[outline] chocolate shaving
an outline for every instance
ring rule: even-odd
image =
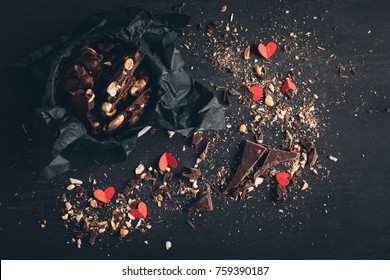
[[[194,147],[198,148],[198,146],[203,139],[202,134],[198,131],[196,131],[193,135],[192,140],[192,144],[190,144]]]
[[[208,152],[209,147],[211,143],[211,140],[209,139],[207,139],[206,146],[204,150],[199,156],[199,158],[200,158],[204,161],[206,158],[206,156]]]
[[[202,175],[202,173],[200,169],[189,167],[191,168],[187,168],[189,169],[182,172],[182,176],[187,178],[191,180],[195,180],[199,179]],[[190,170],[189,171],[189,172],[186,171]]]

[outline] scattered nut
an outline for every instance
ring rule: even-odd
[[[328,156],[329,160],[334,161],[332,162],[337,162],[338,160],[339,159],[333,156],[329,156],[329,158]]]
[[[134,64],[133,59],[129,58],[127,59],[126,60],[124,64],[124,68],[128,71],[129,71],[133,68]]]
[[[259,186],[264,180],[263,178],[259,177],[257,178],[256,178],[254,183],[255,187]]]
[[[129,230],[126,228],[122,227],[120,230],[120,237],[122,238],[126,236],[127,234],[128,236]]]
[[[61,217],[64,221],[67,220],[68,220],[68,213],[67,213],[62,216]]]
[[[272,97],[271,95],[267,95],[265,99],[265,103],[266,105],[271,107],[274,106],[274,102]]]
[[[175,132],[173,131],[167,131],[168,137],[171,138],[174,136]]]
[[[226,4],[225,6],[224,4],[223,7],[222,5],[219,11],[222,13],[226,12],[227,8]]]
[[[82,243],[81,239],[77,239],[77,246],[80,250]]]
[[[94,199],[93,198],[90,202],[90,206],[93,208],[97,208],[98,206],[97,201]]]
[[[78,179],[70,178],[69,180],[71,184],[78,185],[82,185],[83,183],[84,182]]]
[[[262,67],[260,67],[260,66],[256,64],[254,67],[254,69],[257,75],[259,76],[263,76]]]
[[[72,205],[68,202],[65,202],[65,206],[68,212],[70,209],[72,209]]]
[[[250,45],[249,45],[245,48],[244,53],[244,59],[247,60],[249,59],[250,55]]]
[[[171,249],[172,245],[173,244],[169,241],[166,241],[165,245],[166,249],[167,250]]]
[[[135,174],[138,175],[142,173],[145,169],[145,166],[143,164],[139,164],[135,170]]]
[[[74,189],[75,187],[75,185],[73,184],[69,184],[71,185],[68,185],[66,189],[70,191]]]
[[[301,186],[301,190],[305,190],[308,189],[309,185],[306,181],[303,181],[303,185]]]
[[[248,130],[246,125],[244,124],[242,124],[241,126],[240,124],[239,131],[244,134],[248,134]]]

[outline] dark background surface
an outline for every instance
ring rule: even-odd
[[[390,114],[384,111],[390,107],[389,83],[390,57],[389,41],[390,33],[390,1],[200,1],[188,2],[183,11],[192,17],[192,26],[203,20],[214,20],[221,5],[226,4],[228,8],[227,18],[232,11],[239,22],[253,32],[251,41],[266,40],[282,33],[278,29],[272,34],[262,29],[268,22],[262,17],[264,13],[285,25],[291,23],[293,18],[306,23],[301,29],[315,33],[319,45],[326,46],[326,51],[313,54],[307,67],[309,72],[317,73],[324,82],[313,86],[322,99],[323,135],[317,143],[321,150],[320,158],[331,170],[331,176],[325,180],[308,177],[311,189],[282,205],[266,198],[266,190],[259,189],[249,201],[238,203],[217,196],[214,201],[217,210],[206,214],[191,216],[197,227],[194,231],[184,222],[190,217],[184,212],[151,208],[151,223],[153,228],[145,234],[137,232],[130,235],[131,242],[118,241],[116,237],[108,238],[91,247],[86,244],[80,250],[73,244],[67,244],[74,235],[64,228],[60,219],[61,203],[59,197],[71,176],[85,180],[91,174],[103,185],[109,184],[120,187],[131,177],[131,173],[141,160],[153,165],[159,155],[167,149],[181,155],[179,162],[193,162],[197,151],[189,149],[188,153],[180,153],[186,139],[177,135],[169,139],[165,132],[157,130],[155,135],[147,134],[137,144],[137,149],[126,162],[112,167],[103,166],[87,168],[46,181],[40,177],[39,172],[50,160],[50,136],[30,132],[27,136],[20,126],[31,122],[31,112],[23,94],[8,76],[6,66],[20,59],[33,50],[72,29],[94,13],[127,6],[138,6],[155,13],[169,13],[177,3],[169,4],[159,1],[13,1],[0,2],[1,124],[0,171],[0,258],[33,259],[88,259],[103,258],[126,259],[390,259],[390,205],[388,200],[390,192],[390,132]],[[218,74],[194,51],[181,49],[191,75],[211,89],[210,82],[223,84],[227,76]],[[339,77],[335,67],[336,63],[355,64],[358,74],[347,80]],[[232,141],[230,152],[221,155],[232,167],[239,154],[237,148],[242,140],[238,134]],[[340,158],[336,164],[325,160],[330,153]],[[342,91],[347,93],[340,106],[334,106]],[[164,247],[167,240],[171,240],[173,247],[167,252]],[[46,219],[48,224],[43,230],[40,225]],[[322,22],[313,18],[324,17]],[[185,42],[185,38],[179,38],[179,42]]]

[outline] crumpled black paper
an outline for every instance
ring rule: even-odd
[[[185,136],[196,130],[219,130],[225,128],[224,115],[217,100],[211,92],[190,77],[183,69],[184,63],[180,53],[176,48],[174,42],[177,36],[177,31],[184,27],[189,21],[188,16],[178,14],[154,15],[144,10],[136,8],[127,8],[120,10],[98,14],[92,17],[69,35],[61,37],[58,41],[50,45],[45,46],[31,54],[29,58],[18,65],[29,69],[42,89],[29,96],[36,100],[42,100],[37,112],[47,125],[56,132],[56,139],[52,149],[53,161],[44,168],[44,175],[49,178],[66,171],[94,164],[112,164],[124,161],[135,147],[136,140],[150,125],[156,125],[164,129],[175,131]],[[62,60],[70,56],[73,49],[86,41],[114,41],[134,46],[139,46],[145,51],[151,76],[154,80],[156,87],[153,92],[154,99],[137,125],[120,131],[117,135],[99,140],[89,135],[84,125],[63,106],[58,101],[55,83]]]

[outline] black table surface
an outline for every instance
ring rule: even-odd
[[[155,206],[151,211],[152,229],[145,233],[133,232],[126,243],[113,236],[98,242],[95,246],[83,245],[81,249],[70,243],[73,233],[65,228],[60,218],[61,202],[59,198],[70,176],[85,180],[92,174],[102,186],[110,184],[120,188],[131,177],[131,173],[141,160],[152,165],[161,153],[168,149],[180,155],[180,162],[193,162],[197,151],[189,148],[187,153],[180,153],[186,138],[176,135],[170,140],[164,131],[157,129],[155,134],[148,133],[137,142],[137,148],[126,162],[112,166],[96,166],[60,175],[49,181],[43,180],[39,171],[50,161],[50,142],[45,134],[25,135],[21,125],[30,123],[32,112],[29,108],[24,95],[8,77],[7,66],[25,56],[30,52],[74,28],[92,14],[115,8],[137,6],[155,13],[169,13],[177,3],[165,1],[76,1],[72,0],[52,1],[45,0],[29,1],[0,1],[0,60],[1,66],[0,85],[1,107],[0,230],[0,255],[2,259],[217,259],[388,259],[390,255],[390,148],[390,114],[385,110],[390,108],[389,80],[390,60],[390,1],[333,0],[327,1],[292,0],[270,1],[187,1],[182,12],[192,17],[191,24],[217,18],[220,5],[227,4],[226,20],[232,12],[239,23],[250,30],[248,39],[255,42],[289,34],[293,27],[293,19],[297,20],[301,31],[312,32],[318,40],[310,45],[314,50],[317,45],[325,46],[325,51],[312,54],[303,69],[310,75],[319,77],[322,82],[312,85],[325,104],[321,109],[323,132],[317,144],[320,150],[320,161],[332,171],[328,179],[321,179],[309,174],[310,190],[297,195],[285,203],[276,203],[268,197],[266,188],[260,186],[249,201],[236,202],[214,195],[216,211],[190,216],[184,211],[159,210]],[[216,72],[196,50],[180,48],[190,74],[211,90],[215,88],[211,84],[222,84],[230,76]],[[237,133],[230,134],[235,135],[228,152],[220,155],[233,169],[238,158],[243,137]],[[335,66],[339,63],[355,66],[358,74],[346,79],[339,77]],[[340,160],[335,164],[325,158],[332,153]],[[270,32],[268,17],[277,23],[277,27]],[[164,244],[168,240],[172,241],[173,248],[167,252]],[[192,218],[197,228],[192,229],[185,222]],[[227,117],[235,115],[234,106],[226,112]],[[187,38],[178,38],[178,44],[185,42]],[[343,101],[336,107],[337,99]],[[45,219],[46,227],[40,228]]]

